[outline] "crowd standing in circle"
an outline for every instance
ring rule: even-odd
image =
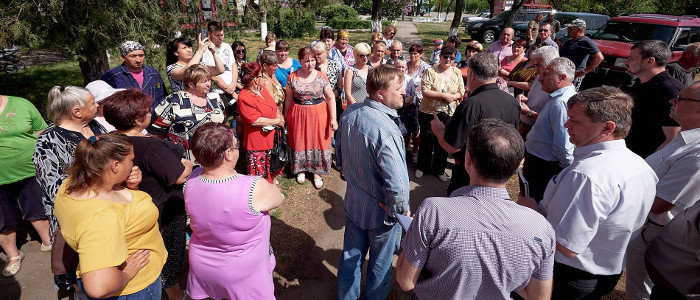
[[[19,273],[24,256],[15,243],[15,229],[21,219],[30,220],[42,239],[41,251],[52,251],[52,270],[57,288],[70,289],[76,284],[80,298],[129,297],[139,299],[182,299],[185,293],[192,299],[274,299],[273,272],[277,260],[270,244],[271,211],[284,202],[275,178],[284,172],[270,168],[281,146],[288,145],[288,169],[300,185],[313,173],[313,186],[321,190],[334,162],[348,186],[344,195],[345,233],[338,269],[337,298],[359,299],[364,258],[369,255],[364,298],[384,299],[392,292],[392,258],[399,252],[395,275],[400,288],[414,291],[418,298],[510,299],[598,299],[612,291],[626,267],[626,296],[637,299],[680,299],[700,293],[698,248],[700,216],[700,83],[691,81],[700,63],[700,43],[688,45],[678,62],[670,63],[671,49],[661,41],[636,42],[627,61],[628,72],[639,78],[629,91],[610,87],[587,88],[580,83],[603,60],[599,49],[584,34],[585,22],[577,18],[566,25],[571,39],[560,47],[550,39],[560,25],[550,16],[546,21],[529,23],[527,39],[514,40],[512,28],[503,29],[501,38],[486,48],[474,40],[465,44],[463,60],[459,36],[438,39],[429,58],[420,44],[402,44],[391,25],[367,41],[350,41],[350,31],[321,28],[319,39],[298,50],[269,33],[264,49],[247,49],[243,42],[224,43],[224,26],[216,21],[207,24],[208,38],[197,37],[197,50],[187,38],[176,38],[167,45],[165,66],[172,93],[168,94],[158,71],[146,64],[147,48],[131,40],[119,46],[123,63],[85,87],[55,86],[48,92],[50,122],[48,126],[28,101],[18,97],[0,95],[0,165],[12,172],[0,175],[0,244],[8,258],[1,275],[9,277]],[[422,201],[414,216],[410,212],[409,160],[415,165],[415,179],[430,173],[449,185],[445,192]],[[521,191],[516,202],[510,201],[505,185],[517,174]],[[186,289],[182,291],[178,276],[187,268]],[[449,153],[455,159],[450,178],[446,172]],[[246,60],[248,52],[257,53],[256,62]],[[415,217],[406,227],[398,221]]]

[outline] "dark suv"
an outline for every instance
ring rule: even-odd
[[[472,22],[466,25],[465,32],[469,34],[474,39],[476,39],[484,43],[491,43],[498,40],[501,32],[504,28],[505,19],[513,12],[509,10],[500,13],[489,20]],[[532,20],[539,14],[543,14],[545,17],[552,9],[521,9],[516,16],[513,26],[522,23],[528,24],[527,23]]]
[[[591,37],[603,54],[604,59],[597,69],[586,76],[584,82],[585,87],[598,86],[603,84],[621,87],[630,87],[635,77],[627,72],[626,61],[634,43],[645,40],[660,40],[665,42],[671,47],[672,53],[671,61],[678,60],[686,46],[692,43],[700,41],[700,19],[696,16],[678,16],[651,14],[638,14],[627,16],[620,16],[612,18],[597,32]]]

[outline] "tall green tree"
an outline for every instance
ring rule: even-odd
[[[29,47],[41,47],[62,49],[77,57],[83,78],[85,83],[98,79],[108,68],[106,50],[113,49],[125,40],[135,40],[147,45],[165,45],[184,18],[186,8],[181,0],[146,1],[136,0],[4,0],[0,6],[0,44],[7,45],[11,44]]]

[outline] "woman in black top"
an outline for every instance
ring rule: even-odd
[[[192,171],[193,163],[183,157],[185,149],[177,144],[144,134],[144,129],[149,125],[151,118],[150,104],[151,100],[149,95],[137,90],[130,89],[118,92],[107,98],[102,102],[105,119],[116,128],[118,132],[128,135],[132,142],[135,157],[133,161],[142,171],[142,180],[137,188],[150,195],[160,212],[159,221],[161,233],[168,253],[168,257],[161,273],[163,285],[169,299],[181,299],[183,295],[177,283],[178,276],[181,272],[186,254],[185,241],[186,218],[182,185]]]

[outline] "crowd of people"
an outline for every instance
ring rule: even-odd
[[[197,36],[197,50],[188,38],[176,38],[167,45],[166,68],[171,94],[157,70],[145,64],[147,48],[131,40],[120,44],[122,63],[85,87],[55,86],[48,92],[49,125],[29,101],[15,96],[0,96],[0,168],[0,245],[8,258],[1,274],[8,277],[19,273],[24,255],[16,245],[16,228],[21,220],[29,220],[41,238],[41,251],[51,252],[51,269],[57,289],[75,289],[81,299],[125,297],[139,299],[182,299],[185,293],[192,299],[274,299],[273,270],[277,261],[270,243],[270,212],[285,201],[275,179],[286,171],[301,185],[312,174],[314,188],[324,188],[323,178],[334,166],[348,183],[344,199],[345,233],[337,274],[337,299],[386,299],[392,291],[392,259],[399,252],[395,278],[401,288],[423,299],[597,299],[613,291],[626,267],[626,292],[629,299],[682,299],[700,294],[700,82],[692,82],[700,65],[700,43],[687,45],[679,61],[670,64],[671,51],[664,42],[652,40],[635,43],[626,64],[636,83],[628,90],[604,86],[579,91],[583,78],[603,61],[601,51],[584,35],[585,21],[577,19],[566,25],[571,39],[559,46],[550,39],[556,26],[546,21],[528,29],[528,38],[515,40],[511,27],[486,49],[473,40],[460,52],[461,38],[437,39],[429,57],[420,44],[407,45],[407,57],[392,25],[368,41],[350,45],[350,32],[323,27],[318,40],[298,50],[269,33],[254,62],[246,62],[246,47],[241,41],[226,44],[223,25],[215,21],[207,24],[207,37]],[[425,199],[413,215],[410,210],[409,161],[415,165],[414,178],[430,174],[449,184],[445,194]],[[505,186],[516,175],[521,189],[517,201],[511,201]],[[287,166],[272,164],[286,147],[290,156]],[[365,294],[361,295],[362,268],[368,255]],[[450,154],[454,160],[450,179],[446,171]],[[178,282],[184,269],[188,280]]]

